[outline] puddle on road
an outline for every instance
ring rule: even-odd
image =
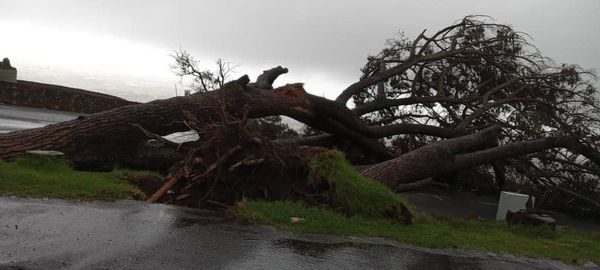
[[[309,256],[318,258],[323,257],[329,252],[336,251],[347,248],[351,248],[361,250],[365,250],[369,248],[376,247],[383,247],[383,245],[366,243],[350,242],[336,242],[332,243],[318,242],[307,241],[303,240],[282,238],[274,241],[274,246],[280,248],[286,248],[290,249],[296,253],[303,256]]]
[[[214,224],[220,221],[218,221],[213,218],[198,218],[180,217],[176,217],[172,225],[173,228],[180,229],[188,227],[197,225],[197,226],[213,224]]]

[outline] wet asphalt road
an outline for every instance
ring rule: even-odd
[[[0,133],[2,133],[24,129],[41,127],[50,124],[74,119],[81,114],[74,113],[51,110],[7,105],[0,104]]]
[[[537,260],[512,256],[450,250],[436,250],[413,247],[382,239],[328,236],[320,235],[296,235],[266,226],[244,225],[228,222],[218,214],[213,212],[158,204],[151,205],[136,201],[77,203],[55,200],[0,198],[0,269],[11,267],[26,269],[429,269],[571,269],[571,267],[555,261]]]

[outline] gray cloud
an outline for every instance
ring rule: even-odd
[[[253,1],[240,0],[232,1],[144,1],[140,0],[118,1],[92,1],[66,0],[44,1],[3,0],[0,4],[4,16],[0,21],[24,21],[64,29],[78,30],[101,34],[106,34],[175,50],[180,47],[213,59],[222,57],[257,70],[280,64],[290,67],[298,76],[322,72],[325,76],[315,76],[322,80],[332,79],[340,88],[356,79],[367,55],[379,51],[385,40],[401,30],[413,37],[424,28],[434,31],[469,14],[485,14],[494,17],[498,22],[511,24],[519,30],[529,33],[543,53],[559,62],[578,63],[585,67],[598,69],[600,65],[600,33],[597,29],[600,24],[600,1],[551,1],[547,0],[509,1],[368,1],[320,0],[286,1],[275,0]],[[336,92],[341,89],[326,90]],[[293,79],[303,80],[292,75]]]

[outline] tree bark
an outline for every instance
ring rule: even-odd
[[[455,155],[461,152],[465,152],[469,150],[487,148],[497,144],[497,137],[500,132],[500,126],[494,126],[477,133],[456,138],[439,141],[428,145],[407,153],[398,157],[375,165],[363,171],[362,174],[372,178],[381,182],[392,189],[396,189],[398,184],[405,183],[443,174],[453,171],[453,167]]]
[[[257,79],[253,86],[263,89],[273,89],[272,85],[275,80],[279,76],[288,72],[288,69],[280,66],[277,67],[269,70],[267,70],[263,71],[263,73],[257,77]]]
[[[575,137],[565,136],[547,137],[529,141],[516,142],[497,146],[496,138],[500,133],[500,126],[494,126],[477,133],[456,138],[439,141],[420,148],[394,159],[379,163],[362,171],[362,174],[381,182],[393,190],[402,189],[405,183],[417,181],[423,179],[442,175],[510,158],[531,154],[553,148],[564,148],[575,153],[582,155],[598,165],[598,152],[591,148],[582,144]]]

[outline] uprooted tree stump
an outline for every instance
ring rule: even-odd
[[[330,205],[335,200],[331,197],[336,184],[325,177],[317,177],[311,173],[310,157],[327,150],[323,148],[293,146],[281,144],[264,138],[261,134],[246,127],[248,120],[245,112],[239,120],[223,112],[220,120],[210,125],[200,125],[192,113],[184,111],[184,123],[199,134],[198,140],[180,145],[175,144],[136,125],[147,136],[186,154],[171,168],[162,185],[147,201],[151,203],[156,202],[170,203],[189,207],[227,209],[244,198],[274,200],[302,200],[311,204]],[[411,224],[414,218],[413,214],[405,205],[394,205],[386,209],[381,209],[382,215],[402,224]]]
[[[174,146],[187,153],[184,158],[178,162],[170,169],[163,186],[146,201],[151,202],[161,201],[193,207],[222,206],[230,206],[235,202],[245,197],[250,198],[278,199],[295,198],[308,194],[315,195],[321,193],[329,188],[326,182],[305,181],[309,174],[309,167],[307,157],[303,155],[299,148],[279,144],[263,139],[261,135],[245,128],[246,118],[239,120],[231,119],[224,119],[220,122],[200,127],[192,113],[184,112],[186,124],[198,133],[199,139],[181,146]],[[144,130],[147,135],[153,138],[159,137]],[[169,146],[168,141],[160,140]]]

